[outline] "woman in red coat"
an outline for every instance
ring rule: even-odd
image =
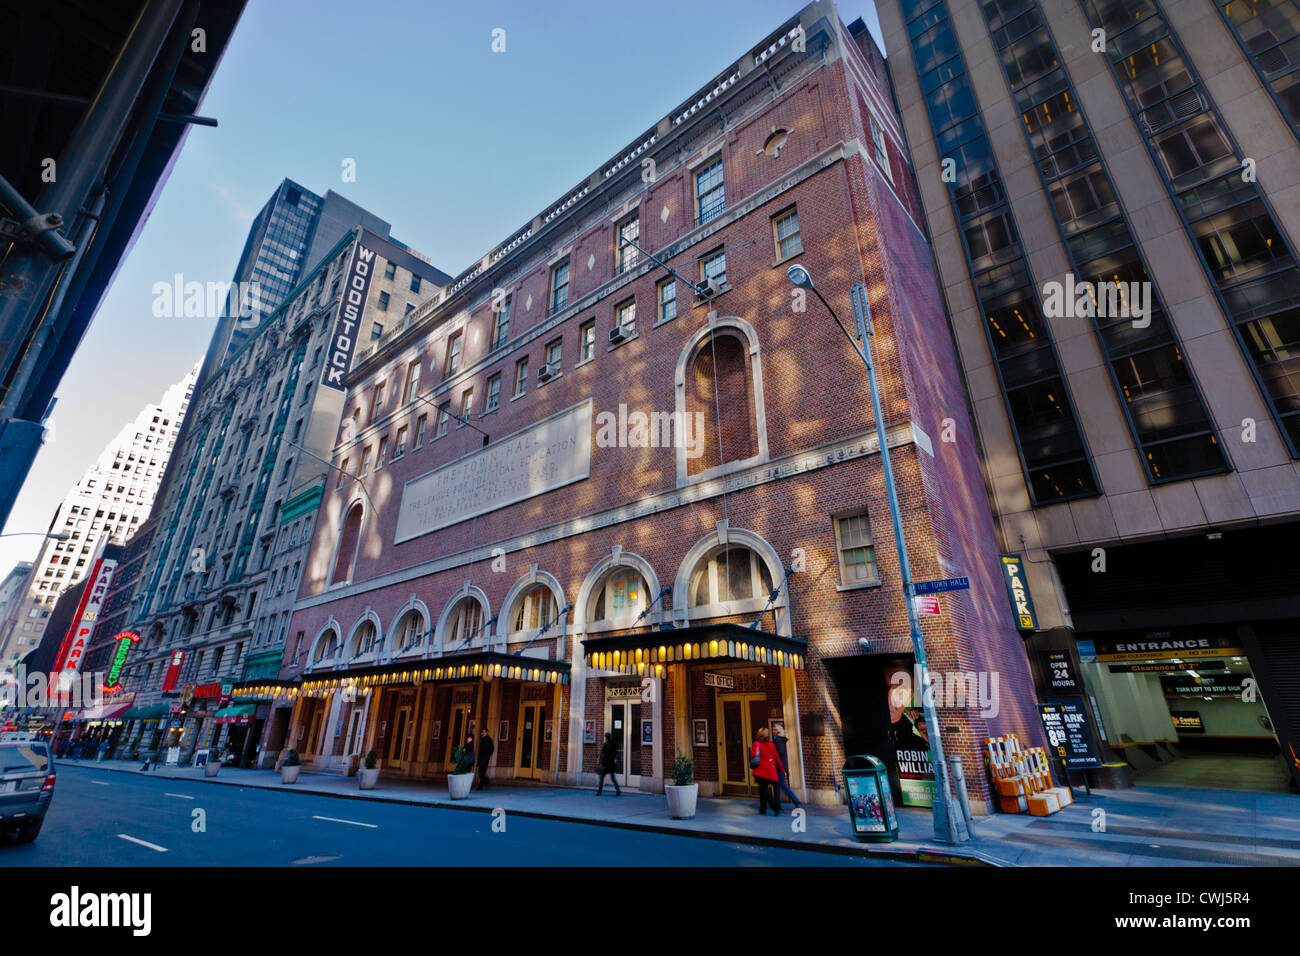
[[[759,729],[751,751],[751,768],[759,788],[759,813],[764,814],[768,805],[771,805],[774,815],[780,815],[781,811],[777,786],[781,773],[785,771],[775,746],[771,741],[769,730],[765,727]]]

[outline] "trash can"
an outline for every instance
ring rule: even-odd
[[[848,758],[841,770],[847,795],[852,830],[856,840],[868,842],[892,842],[898,838],[899,828],[886,765],[876,757],[869,755],[856,755]]]

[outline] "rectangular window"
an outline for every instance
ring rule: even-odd
[[[369,465],[372,449],[368,446],[364,449],[361,461],[359,473],[359,477],[365,477],[369,471]]]
[[[781,261],[803,252],[797,209],[792,208],[774,217],[772,222],[777,261]]]
[[[580,326],[579,333],[580,362],[584,362],[593,358],[595,341],[595,320],[591,319]]]
[[[421,286],[421,277],[413,275],[409,287],[410,291],[414,293],[419,293]]]
[[[462,394],[462,400],[460,416],[460,425],[464,425],[469,419],[472,413],[474,396],[474,390],[472,387],[465,390]]]
[[[880,123],[875,116],[869,112],[868,120],[877,162],[884,173],[892,182],[892,174],[885,140]]]
[[[405,425],[398,429],[393,453],[392,460],[398,460],[405,455],[408,429]]]
[[[676,281],[670,278],[661,282],[657,287],[658,295],[658,321],[667,321],[675,318],[677,314]]]
[[[386,311],[388,310],[390,298],[389,293],[385,292],[380,292],[378,302],[380,311]]]
[[[383,333],[383,325],[377,322],[372,324],[371,335],[372,340],[377,340],[381,338]]]
[[[562,360],[562,339],[557,338],[546,345],[545,351],[546,365],[552,375],[556,374],[561,370]]]
[[[463,342],[463,330],[454,333],[449,337],[446,364],[446,376],[450,376],[456,373],[459,368]]]
[[[726,259],[725,252],[720,251],[705,259],[702,263],[702,278],[709,281],[715,288],[719,288],[726,284]]]
[[[500,308],[495,311],[494,316],[492,342],[492,346],[494,350],[503,346],[507,340],[509,335],[511,302],[511,297],[507,296],[502,302]]]
[[[447,432],[448,425],[450,414],[450,402],[445,402],[438,407],[438,416],[434,438],[436,439],[444,436]]]
[[[383,403],[384,391],[386,382],[381,382],[374,387],[370,412],[369,422],[373,423],[379,415]]]
[[[419,416],[417,420],[415,441],[413,447],[418,448],[422,446],[427,425],[427,414]]]
[[[409,404],[418,394],[418,390],[421,371],[421,362],[418,360],[412,362],[408,365],[408,369],[402,402],[403,405]]]
[[[634,299],[630,299],[616,306],[615,313],[616,324],[628,337],[635,334],[636,305]]]
[[[553,267],[551,278],[551,314],[557,313],[567,306],[568,298],[569,274],[569,263],[565,261]]]
[[[392,262],[387,262],[385,268],[385,278],[390,279],[394,279],[396,272],[396,265]]]
[[[617,272],[620,274],[636,266],[639,260],[639,249],[627,242],[639,242],[639,218],[635,215],[618,225],[616,244],[616,260]]]
[[[485,412],[489,412],[495,410],[499,405],[501,386],[501,374],[498,373],[491,376],[487,382],[487,388],[485,408]]]
[[[696,174],[696,185],[698,220],[700,224],[707,223],[723,213],[726,207],[723,177],[723,163],[719,156]]]
[[[842,585],[849,586],[875,582],[879,580],[869,522],[867,513],[863,513],[836,519],[836,528]]]
[[[528,360],[526,357],[517,361],[516,369],[515,398],[525,394],[527,389],[528,367]]]

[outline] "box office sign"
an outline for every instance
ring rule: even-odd
[[[345,278],[345,284],[328,349],[320,385],[345,392],[344,380],[349,370],[360,332],[365,303],[367,298],[375,257],[374,250],[365,247],[358,241],[355,245]]]
[[[589,477],[592,440],[592,402],[587,400],[463,458],[407,482],[403,490],[394,543],[399,543],[556,489]]]
[[[1101,767],[1101,760],[1081,698],[1047,700],[1039,704],[1040,716],[1047,735],[1050,749],[1057,759],[1063,760],[1067,769],[1079,769]]]
[[[711,672],[704,673],[704,685],[725,689],[734,689],[735,685],[735,680],[733,676]]]
[[[1001,554],[1000,561],[1004,580],[1018,629],[1024,631],[1038,630],[1038,623],[1024,568],[1023,558],[1018,554]]]

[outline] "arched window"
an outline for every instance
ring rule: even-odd
[[[458,602],[447,620],[444,647],[451,647],[470,642],[482,632],[484,619],[482,605],[475,598],[466,596]]]
[[[512,631],[517,632],[541,628],[555,620],[557,609],[555,598],[549,587],[543,584],[537,584],[525,591],[517,601],[512,620]]]
[[[361,527],[363,510],[359,501],[349,511],[344,523],[330,584],[343,583],[351,579],[353,564],[356,556]]]
[[[699,443],[687,457],[687,474],[695,475],[728,462],[746,460],[758,454],[757,430],[748,350],[741,338],[727,329],[720,329],[700,343],[686,371],[686,409],[692,429],[702,429],[702,433],[690,436]]]
[[[316,664],[326,661],[334,657],[338,648],[338,637],[336,632],[331,629],[318,640],[313,663]]]
[[[413,608],[400,619],[394,633],[394,646],[398,654],[406,653],[414,649],[422,641],[424,634],[424,619],[419,611]]]
[[[743,546],[724,546],[703,557],[692,572],[689,595],[692,608],[734,601],[761,599],[766,602],[773,588],[772,577],[767,565],[755,551]]]
[[[592,593],[588,620],[593,623],[608,622],[622,622],[635,619],[647,606],[647,589],[645,580],[639,571],[631,567],[621,566],[610,571]]]
[[[359,625],[353,636],[351,652],[349,659],[369,654],[374,651],[378,642],[378,630],[372,620],[367,619]]]

